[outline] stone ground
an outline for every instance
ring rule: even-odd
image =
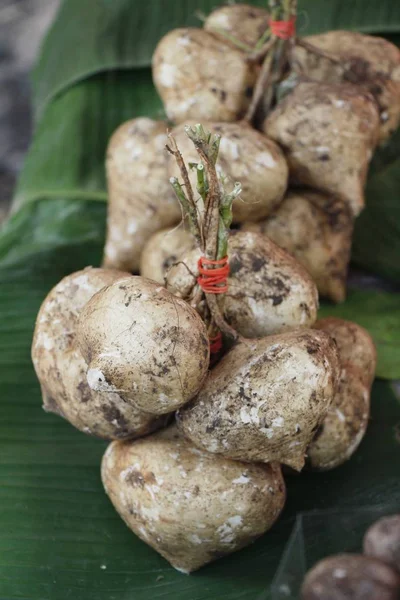
[[[0,221],[7,213],[16,180],[23,163],[24,156],[31,140],[31,122],[29,74],[36,58],[42,38],[54,16],[59,4],[59,0],[0,0]]]

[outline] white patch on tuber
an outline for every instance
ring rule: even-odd
[[[220,150],[224,153],[228,154],[230,159],[235,160],[239,159],[240,155],[239,151],[239,147],[237,143],[225,137],[226,138],[223,137],[220,142]]]
[[[256,163],[262,166],[269,168],[273,168],[275,167],[277,163],[276,162],[270,153],[266,152],[260,152],[256,157]]]
[[[168,63],[163,63],[160,68],[158,75],[158,79],[161,84],[162,85],[167,88],[173,88],[175,85],[177,70],[176,66]]]
[[[242,518],[240,515],[236,515],[227,519],[227,521],[217,529],[217,533],[220,535],[220,539],[221,543],[230,543],[234,541],[236,536],[235,535],[235,529],[242,525]]]
[[[335,412],[340,421],[343,422],[347,419],[346,418],[342,411],[337,408],[336,408]]]
[[[232,481],[233,484],[237,485],[241,484],[245,484],[249,483],[250,479],[246,476],[242,474],[241,476],[233,480]]]

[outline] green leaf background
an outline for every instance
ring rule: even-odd
[[[265,596],[296,512],[316,508],[368,505],[389,500],[400,503],[400,456],[396,424],[400,423],[400,406],[390,382],[377,381],[374,386],[371,425],[359,451],[349,463],[331,473],[320,475],[306,474],[288,479],[288,503],[282,518],[272,531],[250,548],[218,562],[187,578],[173,571],[164,560],[132,535],[115,513],[101,489],[98,465],[105,443],[85,437],[62,420],[42,412],[40,392],[30,360],[30,345],[35,317],[46,292],[65,275],[88,264],[99,264],[104,240],[106,209],[106,194],[103,163],[108,138],[121,121],[141,115],[160,116],[163,108],[153,88],[149,66],[152,52],[160,36],[177,25],[196,24],[195,10],[207,12],[220,2],[213,0],[65,0],[44,45],[34,76],[35,137],[16,191],[12,215],[0,231],[0,434],[1,438],[0,471],[0,600],[123,600],[174,599],[178,600],[235,599],[255,600]],[[374,159],[367,190],[367,208],[357,222],[353,262],[398,284],[400,280],[400,229],[399,210],[400,181],[399,134]],[[323,306],[322,315],[333,314],[353,319],[369,329],[378,345],[378,375],[387,379],[400,377],[400,296],[394,293],[353,289],[343,306]],[[322,9],[321,0],[300,0],[300,29],[305,33],[343,28],[383,34],[398,42],[400,31],[400,3],[389,0],[325,0]]]

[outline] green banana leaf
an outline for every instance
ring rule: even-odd
[[[250,548],[218,562],[189,577],[176,573],[164,560],[130,533],[113,509],[102,490],[98,465],[106,444],[75,431],[67,422],[42,412],[40,391],[30,360],[30,345],[36,313],[45,295],[64,275],[89,264],[99,265],[104,239],[107,198],[103,164],[108,137],[123,120],[141,115],[162,117],[162,105],[154,90],[149,67],[152,52],[160,36],[173,27],[196,23],[195,10],[206,12],[219,3],[215,0],[84,0],[65,0],[45,43],[34,77],[35,137],[16,191],[12,214],[0,232],[0,434],[1,440],[0,535],[0,600],[146,600],[151,599],[202,600],[210,599],[249,600],[265,597],[296,512],[303,510],[375,504],[389,500],[400,504],[400,457],[397,425],[400,421],[400,405],[389,382],[376,381],[373,392],[372,418],[367,435],[355,457],[344,466],[328,474],[305,474],[288,478],[288,501],[284,514],[273,530]],[[400,142],[395,140],[375,158],[368,189],[368,206],[357,226],[354,257],[357,263],[398,282],[400,247],[397,198],[400,188],[397,159]],[[379,348],[378,375],[387,378],[400,377],[400,296],[384,292],[352,290],[346,303],[339,307],[324,306],[321,315],[333,314],[358,321],[370,330]],[[400,4],[391,0],[325,0],[323,11],[320,0],[300,0],[300,28],[304,34],[339,27],[399,36],[400,30]]]

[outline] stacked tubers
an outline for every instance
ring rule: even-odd
[[[394,128],[400,116],[396,93],[400,59],[389,43],[378,42],[379,53],[387,49],[387,60],[382,65],[368,54],[373,42],[366,36],[335,32],[307,40],[290,40],[269,29],[269,21],[293,22],[295,2],[272,2],[270,12],[240,4],[216,9],[205,21],[204,29],[178,29],[165,35],[153,56],[153,78],[172,125],[142,117],[123,124],[111,137],[106,162],[110,206],[103,269],[90,269],[70,275],[57,285],[44,301],[36,324],[32,357],[42,389],[45,409],[58,413],[82,431],[113,441],[103,457],[102,478],[108,496],[128,526],[179,570],[188,573],[253,541],[273,525],[285,503],[285,488],[280,465],[321,470],[335,468],[351,457],[365,433],[369,416],[369,397],[377,359],[371,337],[355,324],[333,319],[317,321],[318,293],[338,303],[344,300],[354,221],[364,205],[364,188],[369,162],[377,144]],[[283,79],[293,82],[282,100],[279,88]]]

